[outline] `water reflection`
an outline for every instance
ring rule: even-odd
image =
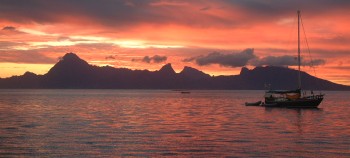
[[[24,156],[35,157],[104,157],[136,156],[147,157],[176,156],[181,157],[257,157],[314,157],[320,154],[326,157],[349,157],[349,128],[348,102],[337,94],[333,95],[341,102],[347,102],[335,107],[329,102],[334,102],[331,96],[321,105],[323,109],[298,109],[247,107],[241,104],[248,100],[255,100],[250,96],[258,96],[262,92],[250,91],[194,91],[187,95],[183,95],[172,91],[100,90],[4,90],[0,92],[0,157]]]
[[[288,120],[287,125],[291,125],[286,129],[297,129],[294,131],[296,131],[301,135],[303,134],[305,130],[310,131],[309,126],[310,117],[312,120],[316,118],[319,119],[322,117],[323,113],[323,109],[319,108],[309,108],[304,109],[296,108],[275,108],[265,107],[265,111],[269,113],[274,113],[271,115],[275,115],[278,114],[277,118],[282,119],[286,119],[280,122],[284,122]]]

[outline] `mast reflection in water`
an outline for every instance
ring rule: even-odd
[[[350,94],[341,92],[327,92],[328,97],[321,104],[319,109],[300,109],[249,107],[243,105],[244,101],[261,99],[263,91],[193,91],[189,94],[182,94],[176,91],[164,90],[0,90],[0,157],[24,156],[33,157],[111,157],[130,156],[155,157],[167,156],[193,157],[220,157],[224,156],[251,157],[255,156],[280,157],[349,157],[350,128],[349,101]]]

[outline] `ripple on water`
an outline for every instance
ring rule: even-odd
[[[319,110],[307,109],[293,109],[253,107],[247,107],[242,104],[252,100],[258,100],[263,93],[262,91],[194,91],[189,95],[182,95],[172,91],[160,90],[12,90],[0,90],[0,157],[120,157],[124,156],[139,157],[161,157],[166,156],[173,157],[315,157],[319,156],[330,157],[350,157],[350,125],[348,112],[350,108],[349,94],[337,92],[328,92],[326,97]]]

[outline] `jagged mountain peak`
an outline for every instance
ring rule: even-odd
[[[89,64],[84,60],[79,57],[79,56],[74,53],[70,52],[71,53],[66,53],[56,65],[60,63],[64,63],[77,64],[85,64],[83,65]]]
[[[197,78],[197,79],[200,78],[210,77],[211,76],[201,71],[191,67],[185,66],[184,68],[179,74],[186,77]]]
[[[62,60],[81,60],[75,53],[71,52],[70,53],[66,53],[62,58]]]
[[[249,72],[250,70],[246,67],[242,67],[240,73],[240,75],[243,75]]]
[[[165,65],[158,71],[162,73],[175,74],[176,73],[172,67],[171,63],[169,63]]]
[[[188,66],[184,66],[183,70],[180,72],[193,71],[200,71],[196,69]]]
[[[203,73],[203,72],[194,68],[187,66],[185,66],[181,72],[180,73],[180,74],[187,73],[194,73],[192,72],[199,73]]]
[[[79,57],[79,56],[74,53],[70,52],[71,53],[66,53],[60,60],[56,65],[60,63],[70,64],[79,65],[88,65],[88,63],[84,60]]]
[[[74,53],[70,52],[72,53],[67,53],[61,58],[59,62],[54,65],[49,71],[48,74],[62,74],[60,75],[67,73],[67,72],[71,74],[85,72],[89,70],[91,66],[84,60],[80,58]]]

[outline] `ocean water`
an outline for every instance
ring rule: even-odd
[[[350,92],[326,92],[325,100],[321,104],[318,109],[300,109],[249,107],[243,106],[244,102],[261,100],[264,92],[260,91],[193,91],[189,94],[182,94],[177,91],[165,90],[0,90],[0,157],[121,157],[125,156],[140,157],[263,157],[350,157]]]

